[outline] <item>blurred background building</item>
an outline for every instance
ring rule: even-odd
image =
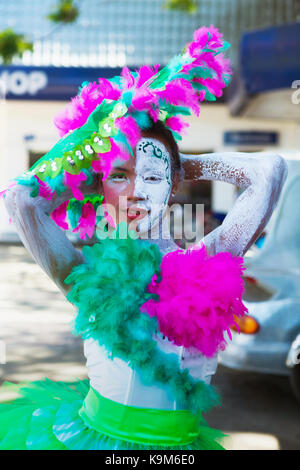
[[[234,72],[232,83],[222,98],[203,105],[200,117],[187,119],[191,125],[187,134],[180,144],[180,151],[193,154],[223,151],[255,151],[270,150],[284,155],[291,152],[297,155],[300,144],[300,86],[300,0],[195,0],[196,11],[190,14],[184,11],[165,9],[163,0],[81,0],[73,2],[79,10],[78,18],[70,24],[53,23],[46,18],[55,4],[55,0],[15,0],[11,2],[0,0],[0,32],[9,28],[26,36],[33,44],[33,48],[14,58],[10,64],[0,63],[0,190],[10,179],[26,170],[58,141],[58,135],[52,123],[54,116],[77,91],[82,82],[118,74],[123,66],[134,68],[144,64],[165,64],[190,41],[194,30],[202,25],[215,24],[232,46],[228,53],[232,61]],[[183,185],[178,196],[178,202],[189,202],[191,197],[194,202],[204,203],[206,208],[206,231],[223,218],[233,203],[238,189],[228,184],[204,182]],[[0,240],[14,240],[18,238],[1,201],[0,206]]]

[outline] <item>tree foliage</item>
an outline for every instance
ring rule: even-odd
[[[198,8],[196,0],[166,0],[163,5],[164,8],[170,10],[177,10],[191,14],[196,12]]]
[[[57,23],[72,23],[76,20],[79,15],[79,11],[78,9],[74,4],[73,0],[60,0],[60,1],[55,7],[55,8],[52,13],[51,13],[46,17],[51,21]]]
[[[4,29],[0,34],[0,55],[5,65],[9,65],[15,56],[21,57],[26,50],[33,51],[33,43],[27,40],[23,34],[18,34],[12,29]],[[57,24],[69,24],[75,22],[80,13],[78,8],[74,5],[74,0],[60,0],[55,6],[52,12],[47,15],[48,20]],[[166,0],[163,4],[163,9],[176,10],[192,14],[197,10],[197,0]]]
[[[3,59],[3,63],[6,65],[10,64],[14,56],[18,56],[21,57],[23,53],[27,50],[32,51],[33,49],[33,45],[31,42],[27,41],[24,35],[15,33],[13,29],[4,29],[0,34],[0,55]]]

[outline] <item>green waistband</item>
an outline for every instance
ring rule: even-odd
[[[84,401],[81,409],[79,410],[79,414],[86,424],[97,431],[116,439],[120,439],[142,444],[169,446],[185,445],[193,442],[199,433],[200,415],[196,416],[187,410],[165,410],[150,408],[135,407],[121,404],[104,397],[91,387]]]

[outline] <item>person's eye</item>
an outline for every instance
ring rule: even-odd
[[[126,180],[127,178],[127,176],[123,173],[115,173],[111,175],[110,174],[109,179],[117,182],[122,182]]]
[[[162,179],[162,177],[158,175],[148,175],[150,176],[145,176],[144,180],[147,182],[151,182],[151,183],[155,182],[153,183],[160,182]]]

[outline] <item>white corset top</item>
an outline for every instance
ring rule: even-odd
[[[184,406],[177,401],[172,393],[166,385],[157,383],[149,385],[144,384],[140,373],[136,370],[131,368],[127,362],[118,358],[110,359],[106,347],[100,346],[97,341],[90,338],[84,341],[84,353],[87,360],[87,368],[91,386],[103,396],[110,399],[126,405],[141,407],[161,409],[184,409]],[[166,353],[175,353],[178,358],[178,362],[181,369],[188,368],[191,375],[194,377],[204,381],[208,384],[217,367],[217,355],[209,359],[198,352],[192,352],[188,349],[174,345],[167,339],[158,334],[155,338],[160,349]]]

